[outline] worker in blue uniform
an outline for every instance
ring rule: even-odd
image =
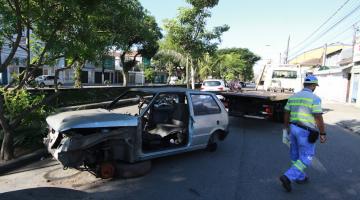
[[[279,178],[286,191],[290,192],[292,190],[291,183],[294,182],[301,184],[308,182],[310,178],[305,174],[305,169],[310,166],[315,153],[315,143],[320,134],[320,142],[323,143],[326,141],[326,136],[323,118],[322,115],[321,99],[313,93],[316,87],[319,86],[317,77],[313,75],[308,75],[304,81],[304,89],[290,97],[285,107],[284,122],[284,128],[288,130],[290,141],[290,149],[291,167]]]

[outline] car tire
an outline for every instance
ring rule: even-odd
[[[116,172],[117,172],[116,176],[122,178],[134,178],[138,177],[143,176],[150,172],[151,168],[151,160],[141,162],[133,163],[117,162],[116,165]]]
[[[217,146],[218,146],[216,142],[215,141],[216,133],[212,134],[211,138],[210,138],[206,148],[207,151],[211,152],[215,152],[217,150]]]
[[[215,152],[217,150],[217,146],[218,146],[216,142],[214,142],[212,143],[207,145],[207,146],[206,150],[210,152]]]
[[[44,88],[45,86],[45,84],[44,83],[40,83],[39,86],[40,88]]]
[[[64,85],[61,83],[59,83],[57,84],[58,88],[62,87]]]

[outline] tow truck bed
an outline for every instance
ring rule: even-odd
[[[282,121],[283,117],[284,107],[288,99],[293,93],[278,93],[259,90],[245,90],[240,92],[223,92],[219,94],[225,97],[225,102],[229,110],[229,115],[234,116],[241,116],[257,118],[274,120],[275,121]]]

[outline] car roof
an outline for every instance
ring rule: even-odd
[[[223,82],[225,80],[219,79],[207,79],[202,82],[213,81],[219,81]]]

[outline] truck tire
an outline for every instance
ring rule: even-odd
[[[44,83],[40,83],[39,86],[40,88],[44,88],[45,86],[45,84]]]

